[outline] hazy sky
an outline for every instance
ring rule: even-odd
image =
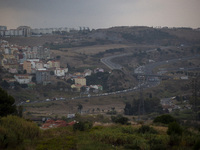
[[[104,28],[116,26],[155,26],[182,27],[190,27],[195,28],[200,27],[200,0],[0,0],[0,25],[5,25],[9,28],[16,28],[21,25],[25,25],[30,26],[33,28],[56,27],[76,27],[83,26],[91,28]]]

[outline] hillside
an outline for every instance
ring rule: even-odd
[[[121,150],[129,150],[133,149],[142,150],[166,150],[177,149],[198,150],[200,147],[199,131],[193,128],[185,128],[176,122],[170,123],[173,122],[168,119],[168,122],[162,125],[151,124],[147,124],[143,125],[139,124],[128,125],[123,123],[127,122],[127,118],[118,116],[116,117],[111,117],[111,120],[119,123],[92,123],[91,121],[87,121],[77,115],[76,118],[78,122],[73,125],[42,130],[34,123],[18,117],[14,116],[1,117],[0,122],[0,149],[4,150],[17,150],[21,149],[42,150],[98,150],[112,150],[116,149]],[[97,118],[103,121],[110,120],[99,115],[100,116],[93,116],[93,119]],[[117,120],[121,118],[125,120]]]
[[[13,44],[34,46],[37,45],[43,45],[45,44],[52,49],[79,47],[82,47],[96,45],[100,45],[118,43],[131,44],[135,43],[137,44],[166,45],[164,46],[171,45],[178,45],[183,44],[188,45],[195,44],[199,45],[200,41],[200,32],[198,29],[184,28],[155,28],[143,26],[135,26],[131,27],[125,26],[114,27],[105,29],[98,29],[85,32],[79,32],[75,34],[73,33],[68,33],[64,35],[43,35],[39,37],[17,37],[3,38]]]

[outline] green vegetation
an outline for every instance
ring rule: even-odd
[[[174,134],[181,135],[182,135],[182,130],[180,126],[177,122],[173,122],[169,124],[168,127],[167,134],[170,135]]]
[[[155,98],[147,98],[142,101],[143,100],[137,99],[133,100],[132,104],[130,103],[126,103],[124,110],[124,114],[127,115],[137,115],[139,112],[139,108],[140,110],[140,114],[143,110],[144,107],[144,112],[147,113],[151,113],[156,112],[160,113],[162,112],[162,108],[160,102],[160,100],[159,99],[154,97]],[[142,105],[143,104],[145,105]]]
[[[80,121],[75,124],[71,126],[41,130],[37,127],[35,123],[31,122],[15,116],[9,116],[0,118],[0,149],[17,150],[25,149],[48,150],[63,150],[61,149],[70,150],[95,150],[93,149],[102,150],[102,149],[109,150],[115,149],[124,150],[136,149],[143,150],[155,150],[159,149],[166,150],[177,149],[198,150],[200,147],[199,143],[200,139],[200,132],[191,128],[185,128],[180,125],[176,122],[170,123],[168,127],[156,126],[154,124],[150,125],[149,124],[141,125],[125,125],[115,124],[103,126],[93,126],[92,128],[93,123],[86,121]],[[120,118],[123,120],[128,120],[121,116],[116,116],[115,119]]]
[[[15,101],[15,100],[12,96],[8,95],[6,91],[4,91],[1,87],[0,89],[0,116],[7,116],[7,115],[16,113],[16,106],[14,105]]]
[[[124,52],[124,48],[116,48],[114,49],[109,49],[103,52],[100,52],[92,56],[96,58],[100,58],[104,57],[105,54],[112,54],[116,52]]]
[[[18,148],[21,147],[22,148],[24,144],[33,144],[34,140],[40,136],[40,131],[36,124],[32,122],[30,122],[16,116],[9,116],[5,117],[2,117],[0,120],[0,149],[4,149],[8,148],[10,149],[18,147]]]
[[[131,41],[137,43],[151,43],[151,44],[156,42],[159,41],[165,40],[167,39],[171,39],[171,40],[175,38],[175,36],[173,36],[168,33],[167,32],[156,29],[151,29],[147,30],[139,31],[139,34],[135,33],[124,33],[123,32],[122,37],[128,41]]]
[[[168,124],[174,122],[176,122],[176,119],[170,115],[169,114],[166,114],[159,116],[155,118],[153,122],[155,123],[159,123]]]
[[[88,130],[92,128],[92,122],[84,121],[86,122],[78,122],[73,125],[73,130],[75,131],[80,130],[78,131],[83,131]]]
[[[111,116],[111,118],[114,123],[118,123],[124,125],[128,124],[128,118],[122,116],[122,115],[119,115],[115,116]]]
[[[108,89],[107,85],[107,81],[109,76],[109,72],[97,72],[99,73],[93,74],[90,76],[88,76],[86,77],[87,85],[102,85],[104,90]]]

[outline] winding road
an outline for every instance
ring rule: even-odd
[[[112,92],[100,94],[96,94],[88,96],[79,96],[71,98],[59,98],[55,100],[71,100],[83,98],[94,97],[105,96],[109,95],[113,95],[117,94],[130,92],[134,91],[137,91],[141,88],[139,87],[148,88],[153,87],[158,85],[160,84],[160,80],[155,76],[159,76],[158,74],[154,74],[153,76],[152,70],[161,65],[172,63],[183,60],[187,60],[196,58],[200,57],[200,55],[194,55],[196,56],[192,56],[181,58],[177,58],[163,61],[151,63],[143,66],[140,66],[134,70],[135,74],[142,75],[140,76],[151,75],[158,79],[153,82],[151,81],[147,81],[143,83],[140,83],[140,85],[134,87],[129,89],[124,89],[126,90]],[[111,70],[116,69],[117,69],[121,70],[122,66],[111,61],[111,60],[115,58],[120,57],[131,55],[131,53],[126,53],[128,54],[122,54],[106,57],[101,59],[101,62],[111,69]],[[22,105],[26,103],[26,104],[37,103],[53,101],[56,101],[54,100],[47,99],[49,100],[37,101],[33,101],[28,103],[24,102],[22,102],[16,105]],[[151,52],[155,50],[150,50],[147,52]]]

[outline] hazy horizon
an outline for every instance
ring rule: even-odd
[[[0,0],[0,25],[4,25],[8,27],[8,29],[15,28],[22,25],[30,26],[32,28],[40,28],[63,27],[89,27],[90,29],[107,28],[117,26],[145,26],[154,27],[158,26],[165,27],[163,26],[172,27],[183,27],[200,28],[200,20],[198,15],[200,14],[200,0],[170,0],[166,1],[162,0],[128,0],[124,1],[120,0],[59,0],[56,1],[52,0],[41,0],[43,1],[35,0],[34,1],[28,0]]]

